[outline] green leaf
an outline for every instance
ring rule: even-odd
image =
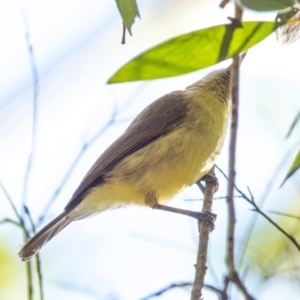
[[[116,72],[107,82],[112,83],[141,80],[162,78],[180,75],[195,71],[215,64],[226,59],[231,58],[255,45],[273,32],[276,28],[276,22],[244,22],[239,26],[236,24],[229,24],[212,27],[196,31],[176,37],[144,52],[127,63]]]
[[[292,132],[296,126],[297,124],[300,120],[300,110],[294,119],[290,127],[286,136],[286,138],[289,138]]]
[[[300,148],[298,152],[298,153],[290,168],[290,169],[287,174],[282,184],[281,183],[281,187],[282,187],[284,183],[285,183],[287,179],[291,177],[300,167]]]
[[[281,10],[293,5],[294,4],[295,4],[293,0],[240,0],[241,3],[244,7],[258,11],[268,11]]]
[[[127,29],[130,34],[131,35],[132,35],[131,31],[131,27],[133,23],[136,16],[140,17],[137,4],[135,0],[115,0],[119,11],[123,20],[123,22]]]

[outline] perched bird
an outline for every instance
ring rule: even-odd
[[[201,219],[206,219],[205,213],[188,211],[167,206],[163,204],[181,190],[193,184],[207,174],[213,166],[216,158],[222,148],[226,133],[230,109],[231,67],[212,72],[201,80],[189,86],[183,91],[174,91],[156,100],[141,112],[122,135],[101,155],[88,172],[75,192],[63,212],[32,237],[20,251],[19,255],[23,261],[27,261],[40,250],[42,246],[73,221],[85,218],[112,208],[116,208],[131,204],[144,205],[154,208],[185,214]]]

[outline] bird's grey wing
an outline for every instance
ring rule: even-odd
[[[110,170],[125,157],[140,149],[171,130],[179,124],[180,124],[184,117],[187,109],[183,91],[177,91],[168,94],[158,99],[141,112],[122,135],[103,153],[90,169],[73,195],[66,207],[65,210],[71,210],[79,204],[87,191],[92,187],[101,183],[103,179],[103,175]]]

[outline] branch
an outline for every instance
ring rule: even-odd
[[[224,292],[226,292],[230,282],[234,283],[237,287],[242,293],[247,300],[252,300],[254,299],[248,292],[246,288],[242,282],[235,268],[235,256],[234,252],[235,248],[235,210],[234,195],[235,177],[236,173],[235,168],[236,153],[236,149],[238,126],[238,118],[239,96],[239,75],[240,57],[236,56],[233,60],[233,63],[231,67],[232,79],[232,113],[231,122],[230,143],[230,147],[229,151],[230,155],[229,160],[229,170],[228,193],[228,197],[227,201],[228,207],[228,217],[227,240],[226,262],[228,271],[228,274],[225,279],[224,288]],[[243,11],[239,6],[235,5],[235,19],[241,23]]]
[[[253,211],[255,211],[259,213],[261,215],[267,220],[284,235],[290,240],[292,244],[296,247],[299,252],[300,250],[300,246],[296,240],[293,236],[289,234],[274,221],[268,216],[259,208],[254,200],[254,198],[249,188],[248,189],[249,192],[251,197],[250,199],[243,194],[240,190],[236,188],[236,189],[243,197],[245,199],[254,207]]]
[[[238,86],[239,78],[239,57],[235,57],[232,66],[232,108],[230,146],[229,153],[230,151],[229,164],[228,194],[227,200],[228,214],[227,242],[226,261],[228,272],[228,278],[235,277],[234,253],[235,239],[235,213],[234,196],[235,174],[235,168],[236,146],[237,137],[238,119],[238,96],[239,90]]]
[[[217,293],[219,297],[220,300],[228,300],[229,298],[227,294],[225,294],[227,293],[211,285],[206,285],[208,284],[204,285],[205,288]]]
[[[176,288],[184,288],[192,285],[192,282],[179,282],[181,283],[176,283],[170,284],[170,285],[155,292],[141,299],[142,300],[148,300],[155,297],[158,297],[170,290]]]
[[[228,218],[227,247],[226,260],[229,273],[234,273],[235,268],[234,265],[234,248],[235,218],[234,191],[235,179],[236,172],[235,171],[236,145],[237,140],[238,124],[238,116],[239,94],[239,63],[240,65],[239,57],[235,57],[233,61],[231,73],[232,73],[232,108],[231,127],[230,146],[229,153],[230,151],[229,164],[229,169],[228,192],[228,196],[227,200],[228,208]]]
[[[270,177],[270,178],[269,182],[265,185],[264,193],[263,191],[262,195],[258,201],[258,206],[262,208],[264,204],[267,199],[276,180],[281,173],[282,170],[286,164],[295,148],[300,146],[298,141],[297,143],[292,146],[287,152],[284,157],[278,165],[273,173]],[[253,218],[245,232],[244,236],[245,236],[241,253],[239,256],[239,266],[242,265],[249,242],[252,234],[259,215],[258,214],[254,214]],[[222,174],[226,177],[224,173]],[[235,188],[238,190],[236,186]]]
[[[148,300],[155,297],[158,297],[167,292],[175,288],[185,288],[193,285],[193,283],[188,281],[189,282],[183,282],[170,284],[170,285],[155,292],[141,299],[142,300]],[[205,284],[204,287],[205,288],[214,292],[217,294],[218,294],[220,300],[228,300],[228,296],[221,290],[211,285]]]
[[[256,206],[255,201],[253,204],[255,208],[254,212],[255,211],[259,213],[275,227],[284,235],[290,240],[292,244],[296,247],[299,252],[300,250],[300,246],[296,240],[293,236],[289,234],[276,223],[263,212]]]
[[[0,187],[8,201],[14,212],[18,220],[20,225],[22,224],[22,219],[15,205],[14,204],[14,203],[10,195],[5,187],[0,180]]]
[[[4,219],[0,221],[0,225],[8,223],[10,223],[20,228],[22,228],[22,227],[17,221],[7,218]],[[28,237],[29,239],[29,236]]]
[[[275,227],[284,235],[288,238],[297,249],[299,252],[300,250],[300,245],[293,236],[289,234],[281,227],[267,215],[261,210],[255,201],[254,197],[253,196],[249,187],[248,186],[248,191],[250,195],[250,197],[249,197],[244,193],[235,185],[234,184],[234,188],[240,195],[240,197],[244,199],[254,207],[253,211],[257,212],[259,214],[265,218],[267,220]],[[298,219],[300,218],[289,214],[280,213],[280,212],[271,211],[271,213],[272,213],[289,217],[292,217]],[[228,178],[224,172],[218,167],[217,168],[228,181]]]
[[[41,261],[39,253],[37,253],[35,257],[36,261],[36,270],[38,275],[38,279],[40,294],[40,300],[44,300],[44,294],[43,281],[41,265]]]
[[[24,232],[24,243],[26,243],[28,239],[28,231],[25,226],[24,217],[24,213],[28,216],[31,224],[34,230],[34,225],[29,212],[26,206],[27,195],[28,191],[29,181],[30,176],[34,157],[36,148],[36,143],[38,111],[38,102],[39,82],[39,78],[36,64],[34,54],[33,47],[31,43],[28,24],[25,13],[22,10],[22,14],[25,26],[25,34],[28,52],[31,71],[32,75],[33,85],[33,100],[32,123],[31,147],[24,178],[22,198],[22,209],[21,213],[20,222]],[[31,300],[33,297],[32,272],[32,267],[30,261],[26,265],[26,270],[28,286],[28,300]],[[39,276],[40,292],[41,300],[43,300],[43,291],[42,287],[41,276]],[[38,265],[39,272],[41,272],[40,265]]]
[[[206,274],[207,268],[206,264],[207,258],[207,250],[208,246],[209,234],[211,231],[211,227],[208,223],[198,220],[199,237],[199,241],[197,258],[197,262],[195,266],[196,271],[195,272],[195,277],[192,291],[191,296],[191,300],[197,300],[201,299],[202,295],[202,290],[204,286],[204,279]],[[206,183],[204,193],[204,199],[203,203],[202,212],[212,211],[212,206],[213,196],[215,191],[215,187],[216,183],[206,179]],[[214,168],[208,173],[215,177]],[[201,185],[197,182],[198,186]]]
[[[300,217],[298,216],[297,216],[290,214],[280,212],[276,211],[269,211],[269,213],[271,213],[282,216],[292,218],[296,218],[294,219],[300,220]]]
[[[33,160],[35,154],[36,146],[37,119],[38,111],[38,99],[39,83],[39,79],[35,60],[34,56],[33,47],[30,40],[29,28],[25,13],[21,10],[25,26],[25,34],[30,65],[32,75],[33,85],[33,97],[32,126],[31,147],[24,178],[22,198],[22,205],[24,209],[26,203],[27,197],[27,193],[29,181]],[[23,211],[22,214],[23,216]]]
[[[239,193],[241,198],[242,198],[252,205],[254,208],[253,210],[262,216],[267,220],[282,233],[288,238],[297,249],[299,252],[300,250],[300,245],[293,236],[289,234],[281,227],[274,221],[261,210],[255,201],[250,189],[248,188],[248,192],[249,190],[250,197],[249,197],[244,193],[235,185],[234,184],[234,189]],[[280,215],[294,218],[298,219],[300,218],[293,215],[281,213],[279,212],[272,211],[269,213],[272,213]],[[228,178],[226,175],[221,169],[217,167],[218,169],[227,180]]]
[[[36,262],[36,270],[38,275],[38,279],[40,295],[40,300],[43,300],[44,298],[43,280],[42,276],[41,263],[40,256],[38,252],[35,258]],[[27,206],[25,204],[24,210],[29,220],[33,234],[37,233],[36,232],[36,228],[32,218],[29,210]]]
[[[18,221],[13,220],[8,218],[1,221],[0,220],[0,224],[9,223],[10,223],[21,228],[23,232],[24,238],[24,243],[26,243],[30,236],[28,231],[25,226],[25,223],[23,218],[18,212],[15,205],[14,205],[13,201],[8,192],[0,180],[0,187],[2,190],[13,210],[18,220]],[[33,288],[32,271],[31,264],[27,263],[25,267],[26,268],[27,284],[27,294],[28,300],[32,300],[33,298]]]
[[[33,300],[33,288],[32,275],[32,271],[31,262],[30,261],[25,264],[27,280],[27,294],[28,300]],[[26,242],[26,239],[23,240]]]

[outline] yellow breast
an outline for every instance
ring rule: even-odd
[[[187,93],[188,110],[184,121],[176,128],[125,158],[107,173],[102,184],[92,189],[80,204],[73,212],[75,218],[81,218],[111,208],[116,208],[125,205],[132,204],[145,205],[145,196],[150,193],[156,196],[159,203],[168,200],[182,189],[192,184],[205,175],[212,167],[222,147],[225,138],[229,106],[214,98],[208,98],[200,100],[191,93]]]
[[[218,100],[213,99],[209,99],[199,102],[196,97],[192,97],[186,101],[189,101],[188,110],[185,120],[180,126],[129,156],[116,166],[113,171],[108,174],[110,182],[114,185],[118,183],[127,190],[130,198],[135,194],[137,199],[128,199],[128,201],[139,202],[144,202],[144,196],[148,193],[154,193],[157,197],[159,201],[169,199],[180,190],[192,184],[206,174],[212,167],[216,157],[219,153],[223,144],[226,131],[228,114],[228,106]]]

